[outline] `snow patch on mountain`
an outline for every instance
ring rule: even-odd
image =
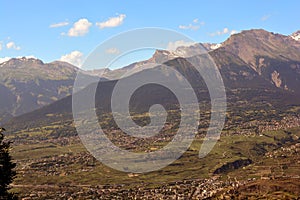
[[[219,43],[220,44],[214,44],[209,47],[213,50],[214,50],[219,48],[223,45]]]
[[[296,32],[291,35],[292,38],[297,41],[300,41],[300,30]]]

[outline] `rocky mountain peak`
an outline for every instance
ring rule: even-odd
[[[44,64],[43,61],[35,58],[29,57],[23,57],[19,58],[12,58],[7,61],[4,62],[0,64],[2,68],[3,67],[18,67],[16,68],[28,65],[42,65]]]
[[[254,29],[252,30],[242,31],[241,33],[233,35],[223,43],[221,48],[219,48],[238,56],[240,58],[246,63],[250,65],[254,70],[258,71],[257,61],[258,57],[267,57],[275,59],[284,60],[289,60],[300,61],[300,44],[289,36],[279,34],[266,31],[262,29]]]

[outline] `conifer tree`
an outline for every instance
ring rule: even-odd
[[[5,129],[0,127],[0,199],[10,200],[13,199],[17,199],[17,197],[13,194],[8,191],[10,188],[9,186],[16,174],[15,170],[14,169],[16,165],[17,164],[13,163],[11,157],[9,153],[10,147],[11,142],[7,141],[4,141],[4,136],[3,131],[4,133]]]

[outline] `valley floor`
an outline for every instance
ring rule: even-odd
[[[17,162],[17,171],[18,175],[14,182],[12,191],[18,193],[21,198],[26,199],[144,199],[202,199],[211,198],[215,199],[246,198],[255,199],[259,197],[265,199],[297,199],[300,195],[300,175],[299,171],[300,163],[300,127],[282,130],[272,131],[265,131],[261,134],[245,135],[223,135],[208,156],[202,159],[198,159],[198,151],[202,141],[201,137],[195,140],[188,151],[178,160],[166,167],[158,171],[144,174],[135,174],[116,171],[105,166],[93,158],[84,148],[77,137],[70,137],[64,143],[62,138],[60,142],[47,140],[32,144],[16,144],[13,148],[13,156]],[[247,164],[233,164],[246,159],[252,160]]]

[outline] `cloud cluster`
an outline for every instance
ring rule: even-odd
[[[78,67],[82,67],[81,66],[83,62],[84,56],[82,52],[78,51],[72,51],[71,53],[63,55],[62,57],[61,55],[60,61],[68,62],[69,63],[74,65]]]
[[[105,21],[101,22],[97,22],[96,25],[97,26],[101,29],[115,27],[119,26],[124,23],[123,22],[126,17],[126,15],[125,14],[121,14],[115,17],[112,17]]]
[[[187,25],[179,25],[179,29],[188,30],[197,30],[201,27],[199,26],[202,26],[206,23],[202,22],[199,23],[199,21],[197,18],[192,21],[194,22]]]
[[[64,33],[64,32],[60,35],[66,35],[72,37],[84,36],[85,35],[89,32],[89,30],[93,24],[88,19],[84,18],[80,19],[73,24],[72,29],[71,27],[67,33]],[[112,17],[105,21],[101,22],[96,22],[96,24],[95,25],[101,29],[108,28],[116,27],[122,25],[126,16],[125,14],[121,14],[115,17]],[[69,22],[59,22],[61,23],[56,23],[52,24],[48,27],[53,28],[61,27],[69,25]]]
[[[64,32],[60,34],[62,35],[66,35],[72,37],[77,37],[86,35],[93,24],[89,20],[85,18],[81,18],[73,24],[71,28],[69,29],[67,33]],[[100,29],[116,27],[122,25],[126,16],[125,14],[121,14],[117,16],[109,18],[108,20],[101,22],[96,22],[96,27],[97,25]],[[70,63],[76,66],[80,67],[83,61],[83,55],[84,54],[79,51],[72,51],[71,53],[64,55],[61,56],[60,60],[63,61]],[[0,40],[0,52],[4,47],[4,45],[7,49],[20,50],[21,50],[21,47],[16,45],[14,41],[7,42],[5,46]],[[68,26],[70,23],[66,21],[63,22],[55,23],[49,25],[49,28],[55,28]],[[121,52],[116,48],[109,48],[111,49],[107,49],[106,53],[111,54],[118,54]],[[4,58],[0,58],[0,63],[4,62],[12,58],[10,57],[2,57]]]
[[[73,37],[83,36],[87,34],[89,31],[89,29],[92,25],[92,23],[87,20],[88,19],[83,18],[81,19],[80,19],[76,22],[75,22],[73,26],[68,32],[68,36]]]
[[[218,36],[226,34],[231,34],[229,35],[235,34],[238,32],[235,30],[229,30],[228,28],[224,28],[222,31],[218,31],[214,33],[209,34],[212,36]]]
[[[16,45],[15,43],[11,41],[12,42],[8,42],[6,45],[7,50],[8,49],[21,50],[21,47]]]

